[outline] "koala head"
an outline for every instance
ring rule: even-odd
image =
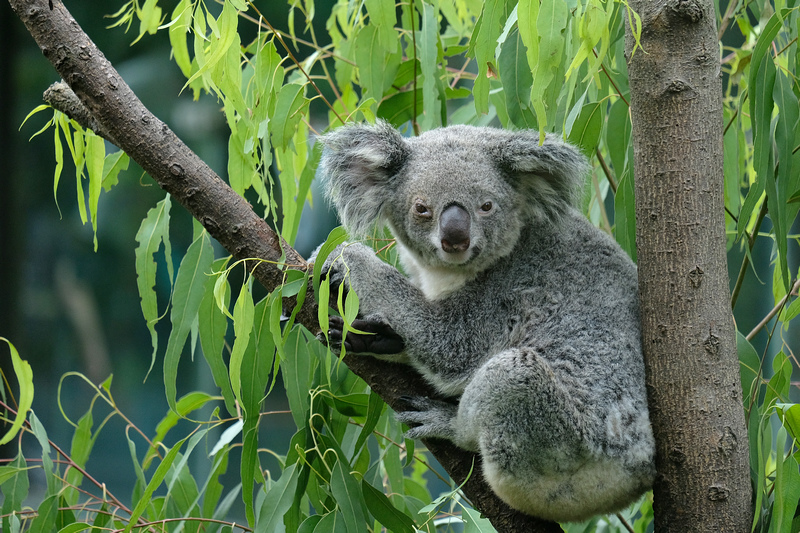
[[[556,224],[577,200],[588,166],[585,158],[577,149],[553,136],[547,136],[543,145],[539,145],[539,134],[534,131],[508,131],[492,128],[455,126],[429,131],[415,138],[404,138],[386,122],[379,122],[374,125],[361,124],[344,126],[320,138],[325,146],[320,166],[327,193],[338,211],[342,222],[353,236],[366,236],[375,223],[388,225],[397,240],[424,266],[478,273],[512,251],[523,228]]]

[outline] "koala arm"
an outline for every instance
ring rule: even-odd
[[[324,268],[334,285],[343,284],[358,295],[361,315],[370,321],[386,324],[397,334],[404,345],[409,362],[428,378],[444,394],[459,394],[477,367],[488,355],[491,349],[488,339],[496,336],[484,334],[484,330],[503,326],[489,321],[475,312],[475,303],[469,291],[459,291],[459,297],[428,301],[421,291],[396,269],[380,260],[370,248],[361,244],[347,244],[339,247],[331,254]],[[357,344],[349,348],[356,348],[355,353],[363,353]]]

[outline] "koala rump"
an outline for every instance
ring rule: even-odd
[[[414,138],[404,138],[387,123],[344,126],[320,138],[325,146],[320,167],[326,190],[352,237],[365,237],[375,225],[388,226],[395,237],[403,273],[378,259],[372,249],[360,243],[343,244],[330,255],[323,269],[333,281],[358,295],[361,315],[354,327],[368,334],[346,333],[342,318],[331,317],[331,346],[410,364],[452,402],[406,397],[399,419],[410,426],[409,437],[448,439],[463,449],[481,453],[484,476],[497,495],[515,509],[550,520],[575,521],[621,509],[650,488],[654,475],[654,443],[646,405],[635,266],[610,237],[591,225],[575,208],[589,164],[577,149],[549,134],[540,146],[538,132],[455,126],[431,131]]]

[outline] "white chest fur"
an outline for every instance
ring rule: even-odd
[[[462,272],[455,269],[431,267],[423,265],[414,254],[398,242],[398,255],[404,270],[413,284],[420,289],[428,300],[435,300],[443,297],[462,287],[466,282],[474,278],[474,273]]]

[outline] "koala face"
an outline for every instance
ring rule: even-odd
[[[513,250],[524,226],[555,223],[574,202],[588,166],[584,157],[573,147],[550,135],[541,146],[539,134],[533,131],[514,131],[466,126],[455,126],[429,131],[416,138],[404,138],[386,122],[379,122],[374,125],[359,124],[345,126],[320,138],[325,145],[320,167],[329,194],[345,226],[353,236],[367,235],[376,222],[388,225],[417,268],[432,269],[444,274],[457,272],[470,276],[486,269]]]
[[[510,252],[518,239],[522,223],[515,189],[503,176],[503,172],[490,155],[474,149],[471,143],[460,142],[455,136],[435,137],[424,135],[408,142],[410,153],[403,167],[394,178],[398,183],[396,200],[387,204],[383,216],[398,241],[422,264],[429,267],[478,272],[488,268],[492,263]]]

